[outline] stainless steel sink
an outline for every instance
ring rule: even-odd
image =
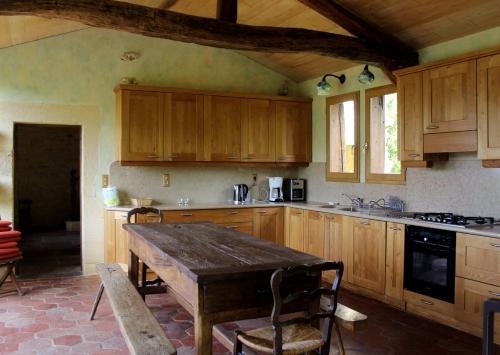
[[[359,212],[359,210],[357,208],[353,207],[338,207],[340,208],[336,208],[341,211],[355,212]]]
[[[325,205],[321,205],[317,207],[324,208],[328,208],[333,209],[339,207],[336,205],[327,204]]]

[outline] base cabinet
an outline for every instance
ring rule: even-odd
[[[343,282],[349,282],[348,271],[347,273],[348,265],[348,258],[349,254],[347,249],[348,245],[343,238],[342,225],[343,218],[341,215],[337,215],[326,213],[324,219],[324,258],[331,261],[342,261],[344,264]],[[323,275],[323,279],[331,283],[335,276],[335,272],[327,272]]]
[[[128,233],[121,227],[127,223],[127,212],[120,212],[110,211],[106,213],[105,222],[105,262],[128,264],[129,262]]]
[[[299,251],[304,251],[304,211],[300,209],[292,208],[286,208],[285,217],[286,222],[285,227],[285,246]]]
[[[314,211],[305,211],[305,222],[304,245],[304,251],[309,254],[322,258],[326,257],[325,256],[324,240],[325,220],[325,215],[322,213]]]
[[[405,225],[394,223],[387,223],[386,252],[386,270],[385,293],[390,303],[393,301],[398,303],[403,302],[404,260],[404,251]]]
[[[255,208],[253,214],[253,235],[261,239],[270,241],[275,243],[279,245],[284,245],[283,226],[284,220],[283,211],[283,207],[277,207],[275,208]]]

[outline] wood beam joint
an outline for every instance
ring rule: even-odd
[[[232,23],[236,23],[237,21],[237,16],[238,0],[218,0],[217,3],[217,18],[218,20]]]

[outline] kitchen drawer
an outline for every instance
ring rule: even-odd
[[[454,318],[455,309],[454,305],[431,297],[426,296],[413,292],[404,289],[404,299],[406,302],[416,306],[419,308],[438,313],[442,315]]]
[[[225,224],[237,222],[251,222],[253,218],[252,208],[239,208],[237,209],[219,209],[197,210],[188,210],[166,211],[164,213],[164,223],[187,222],[198,222],[202,221],[211,222],[219,224]]]
[[[253,235],[253,222],[233,222],[231,223],[227,223],[221,224],[224,226],[231,229],[244,233],[251,235]]]
[[[159,219],[158,215],[153,213],[148,213],[150,214],[139,214],[136,216],[137,222],[135,223],[159,223]]]
[[[496,286],[500,286],[500,239],[469,235],[460,233],[457,233],[456,256],[456,276],[487,283]]]

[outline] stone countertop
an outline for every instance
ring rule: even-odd
[[[353,217],[370,219],[403,224],[446,230],[469,234],[496,238],[500,238],[500,225],[484,226],[468,228],[417,220],[409,218],[400,218],[390,217],[376,213],[356,212],[345,211],[334,207],[322,207],[328,203],[311,201],[305,202],[283,202],[279,203],[263,202],[259,202],[240,204],[236,204],[231,201],[226,202],[204,203],[193,203],[186,206],[179,206],[174,204],[164,205],[161,204],[150,206],[163,211],[212,209],[233,208],[258,208],[281,207],[290,207],[327,213],[331,213]],[[128,205],[113,207],[107,207],[107,211],[118,211],[127,212],[134,208],[134,206]]]

